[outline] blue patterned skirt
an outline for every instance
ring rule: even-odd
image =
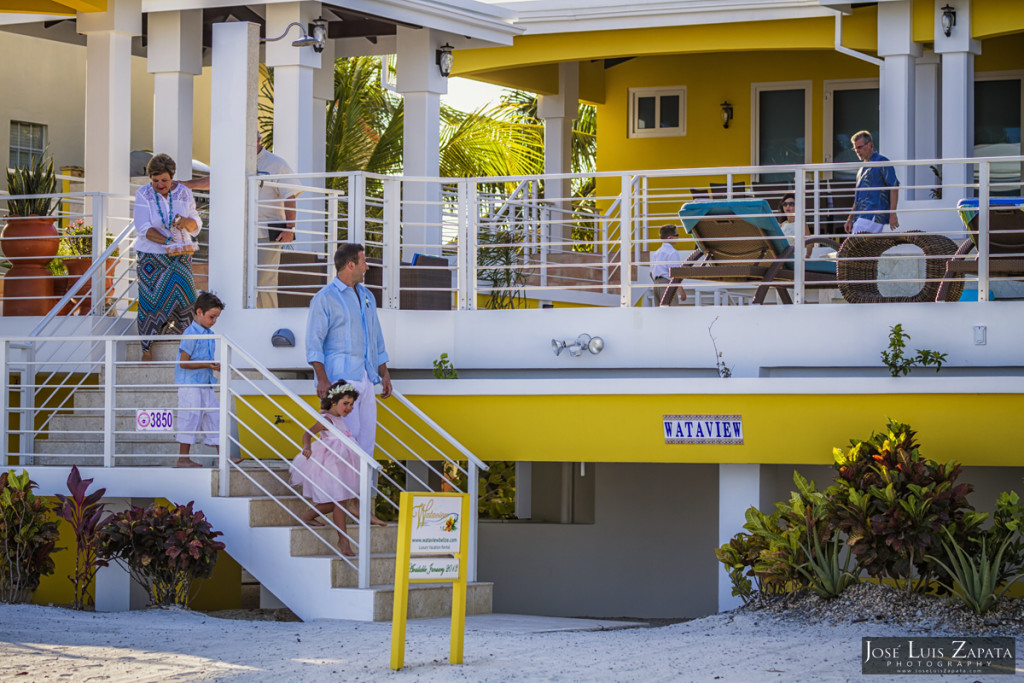
[[[196,293],[191,264],[191,255],[170,255],[138,252],[137,279],[139,295],[138,318],[138,335],[149,336],[161,334],[182,334],[192,321]],[[141,343],[143,351],[149,350],[153,340],[148,338]]]

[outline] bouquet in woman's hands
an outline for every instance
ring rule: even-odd
[[[170,241],[167,245],[167,253],[171,255],[193,254],[198,247],[192,238],[191,231],[195,229],[196,225],[192,219],[177,215],[170,230]]]

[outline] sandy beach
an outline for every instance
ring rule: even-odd
[[[925,625],[915,629],[886,623],[821,623],[765,611],[725,613],[667,626],[621,628],[621,623],[498,615],[468,617],[463,665],[448,665],[448,621],[440,619],[410,621],[404,670],[389,670],[390,623],[361,623],[337,621],[283,622],[223,619],[181,610],[150,610],[113,614],[82,613],[48,606],[0,606],[0,681],[268,681],[331,680],[362,681],[393,680],[428,681],[888,681],[907,680],[907,676],[861,676],[861,637],[956,634]],[[912,676],[913,680],[977,680],[977,676]]]

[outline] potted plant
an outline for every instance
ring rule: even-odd
[[[6,225],[0,236],[0,250],[14,265],[5,277],[5,297],[3,303],[3,314],[17,316],[46,315],[53,292],[52,279],[46,265],[56,256],[59,245],[58,231],[51,216],[56,203],[51,196],[37,196],[57,194],[57,185],[52,160],[45,160],[40,156],[27,168],[8,169],[7,174],[8,192],[13,196],[34,195],[17,199],[6,199],[9,212]]]
[[[58,254],[62,259],[72,285],[84,275],[92,263],[93,259],[93,226],[85,224],[84,219],[80,218],[68,224],[61,239]],[[105,291],[109,292],[113,286],[113,274],[117,259],[116,251],[105,262]],[[90,288],[86,285],[79,289],[77,294],[84,300],[79,308],[79,314],[89,313],[91,298]],[[104,249],[113,242],[113,237],[107,235]]]

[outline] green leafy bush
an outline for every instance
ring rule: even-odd
[[[55,512],[72,526],[76,540],[74,573],[69,577],[74,587],[73,607],[78,610],[94,604],[94,597],[89,591],[98,568],[108,566],[107,562],[96,555],[101,541],[100,529],[109,522],[112,516],[106,513],[106,505],[100,501],[107,489],[101,488],[89,495],[85,495],[94,479],[82,479],[77,466],[73,466],[66,483],[70,496],[56,494],[59,503],[55,508]]]
[[[458,371],[450,361],[447,353],[442,353],[438,359],[433,361],[433,374],[436,379],[458,379]]]
[[[57,182],[52,160],[39,155],[31,162],[30,166],[10,169],[7,170],[8,193],[13,196],[26,195],[52,195],[57,193]],[[34,197],[21,199],[6,199],[9,215],[22,217],[51,215],[56,206],[56,200],[50,197]]]
[[[915,572],[917,576],[916,589],[922,590],[939,567],[932,558],[944,558],[941,534],[944,528],[951,527],[956,538],[963,538],[966,531],[978,525],[984,516],[976,514],[966,498],[972,486],[955,483],[963,470],[957,462],[941,464],[921,456],[915,437],[917,433],[905,424],[890,420],[886,430],[863,441],[852,440],[849,452],[834,449],[834,466],[838,474],[834,485],[826,491],[833,523],[845,534],[858,565],[872,577],[887,577],[906,582],[907,589],[911,590]]]
[[[940,370],[947,357],[947,354],[925,349],[918,349],[915,356],[908,358],[904,355],[906,344],[905,340],[910,339],[910,335],[904,332],[901,324],[895,324],[890,330],[888,351],[883,350],[880,357],[889,370],[892,377],[904,376],[908,375],[914,366],[935,366],[936,372]]]
[[[0,474],[0,602],[15,603],[27,601],[38,586],[42,576],[53,574],[55,567],[51,555],[55,550],[59,533],[57,523],[47,520],[47,509],[43,500],[31,492],[37,486],[25,471],[18,475],[12,470]]]
[[[202,512],[193,510],[193,501],[185,505],[151,506],[145,509],[134,507],[113,516],[112,520],[101,529],[100,557],[105,560],[115,560],[127,567],[131,577],[147,590],[152,604],[159,606],[176,605],[186,607],[193,596],[191,588],[195,580],[211,576],[219,552],[225,548],[224,543],[213,540],[222,533],[214,531]]]

